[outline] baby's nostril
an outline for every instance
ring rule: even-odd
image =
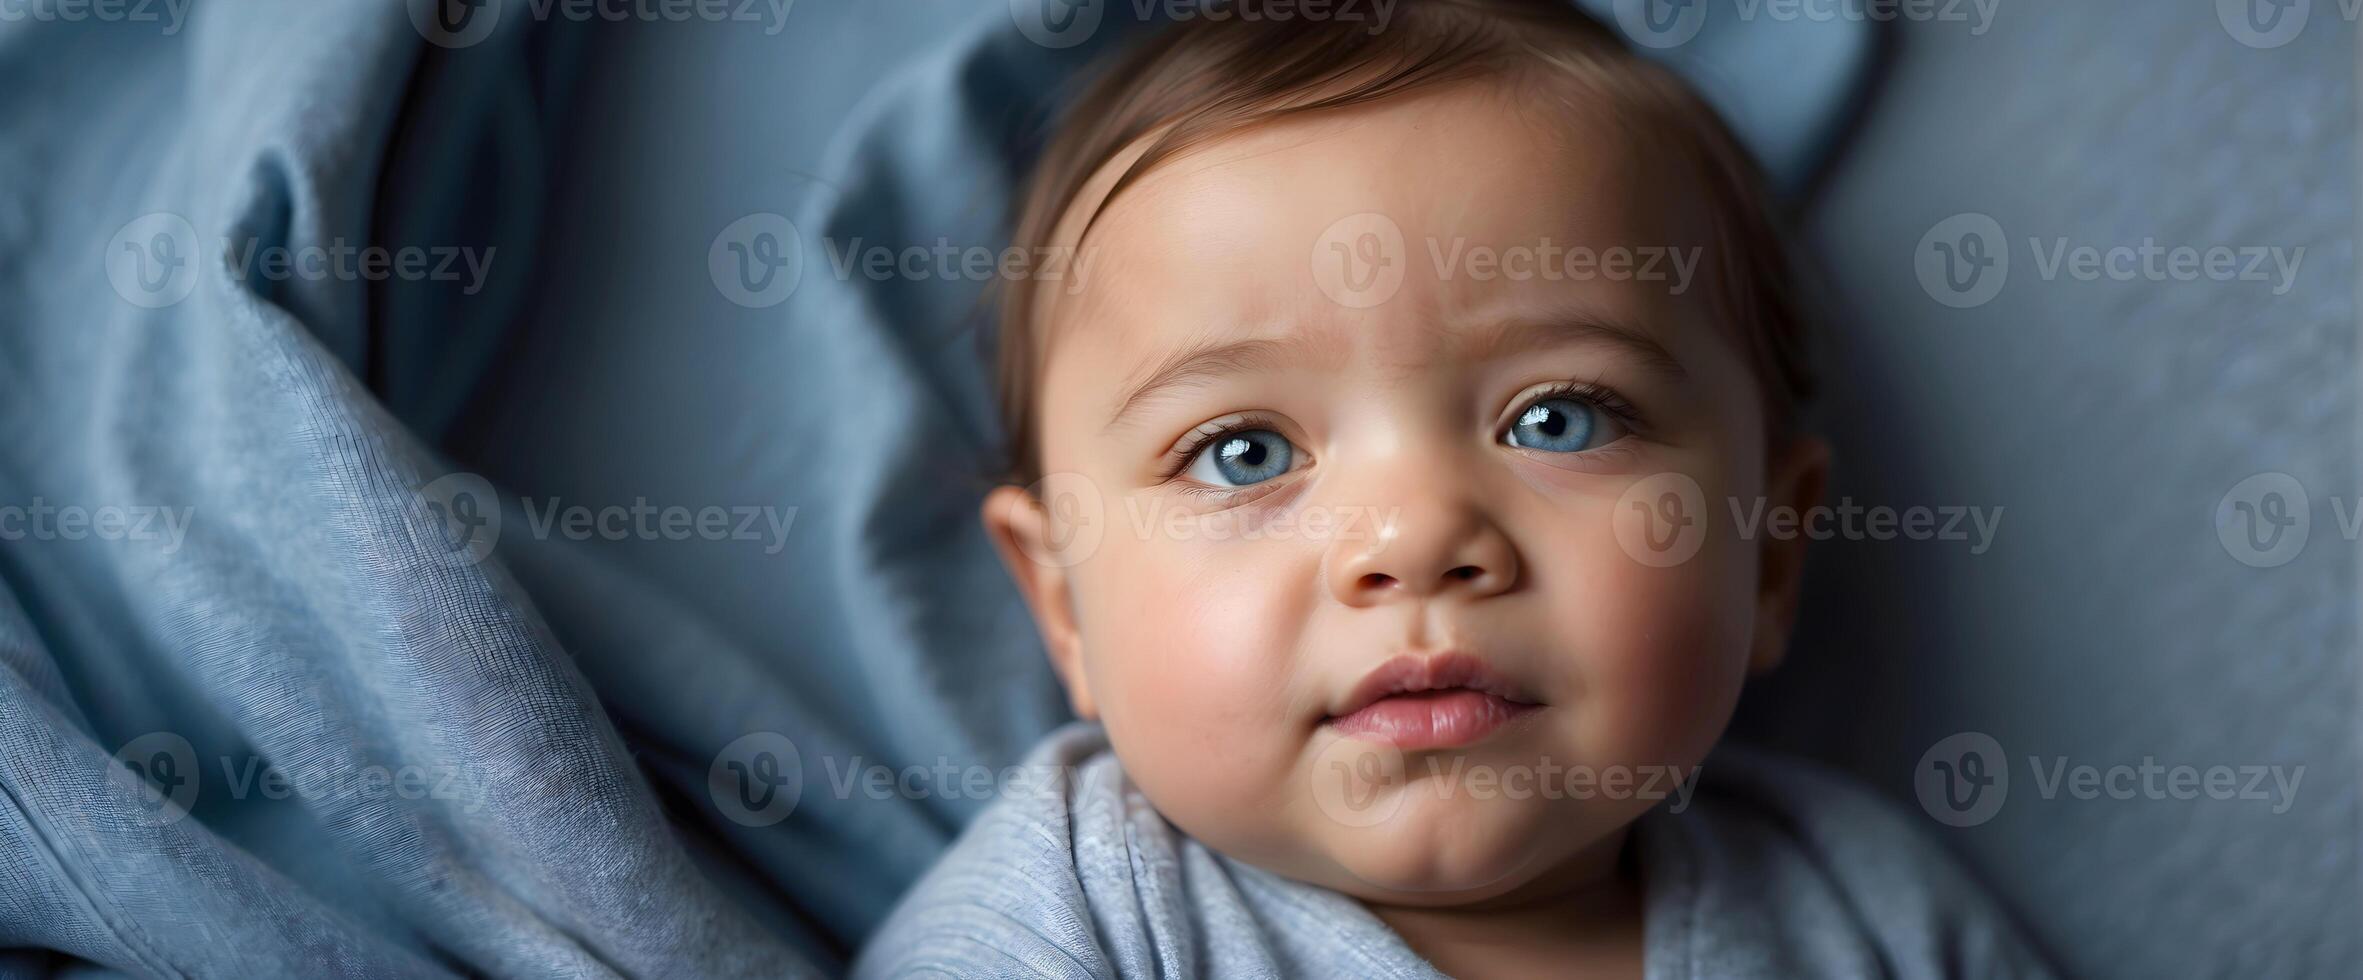
[[[1462,581],[1474,580],[1483,574],[1482,570],[1475,566],[1465,565],[1454,568],[1446,574],[1450,577]]]
[[[1359,585],[1366,590],[1377,590],[1385,588],[1394,584],[1394,579],[1387,574],[1374,572],[1363,575],[1359,581]]]

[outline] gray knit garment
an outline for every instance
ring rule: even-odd
[[[1029,757],[1027,770],[1075,772],[1048,790],[1004,793],[899,905],[856,964],[855,977],[1295,977],[1430,978],[1442,976],[1356,900],[1230,860],[1180,833],[1159,815],[1123,774],[1098,726],[1077,723],[1052,735]],[[1824,768],[1751,750],[1725,746],[1703,764],[1695,793],[1678,814],[1664,803],[1640,819],[1632,839],[1645,885],[1645,971],[1649,978],[2047,976],[2050,970],[2001,909],[1895,808]]]

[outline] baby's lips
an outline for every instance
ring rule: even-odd
[[[1513,702],[1499,696],[1465,688],[1390,695],[1330,723],[1330,728],[1350,738],[1385,743],[1406,751],[1461,748],[1477,744],[1543,708],[1536,704]]]
[[[1519,704],[1539,704],[1538,696],[1478,655],[1456,649],[1430,653],[1410,652],[1397,655],[1368,672],[1330,712],[1332,718],[1347,716],[1391,695],[1464,688]]]

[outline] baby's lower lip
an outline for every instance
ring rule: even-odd
[[[1327,725],[1344,736],[1390,744],[1405,750],[1461,747],[1479,742],[1511,722],[1540,709],[1540,705],[1516,702],[1480,691],[1463,688],[1392,695],[1345,715],[1328,720]]]

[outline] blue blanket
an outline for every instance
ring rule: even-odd
[[[1047,92],[1124,29],[1071,45],[1027,34],[1001,3],[899,13],[812,3],[659,6],[716,23],[570,21],[564,4],[133,0],[120,6],[35,4],[0,27],[0,343],[0,950],[0,971],[49,972],[77,962],[164,976],[777,975],[834,971],[985,800],[953,791],[864,791],[869,774],[1010,762],[1064,716],[1028,624],[976,528],[977,476],[994,453],[973,282],[848,274],[850,243],[992,245]],[[716,179],[698,210],[636,214],[630,167],[565,151],[637,112],[742,111],[758,187]],[[736,106],[636,105],[615,91],[634,61],[591,56],[722,30],[758,58],[780,31],[843,32],[840,61],[787,69],[802,86],[729,92]],[[587,373],[634,383],[576,398]],[[791,175],[769,155],[819,163]]]

